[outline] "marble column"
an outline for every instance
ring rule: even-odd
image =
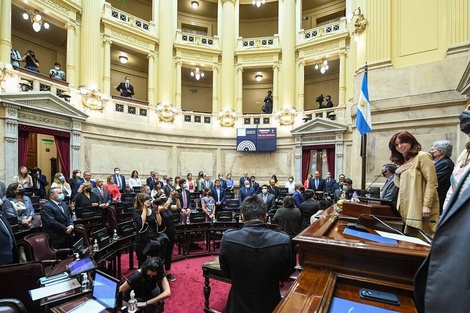
[[[370,21],[369,17],[373,17],[374,24],[373,27],[367,26],[362,36],[366,35],[366,54],[368,63],[372,66],[375,63],[381,66],[387,65],[391,67],[391,36],[392,32],[391,27],[391,14],[392,10],[391,5],[391,0],[382,0],[380,1],[367,1],[366,12],[363,11],[364,17]]]
[[[237,97],[236,112],[243,112],[243,68],[244,67],[240,66],[238,67],[237,68]]]
[[[76,121],[72,121],[72,127],[70,141],[70,170],[71,172],[75,169],[77,169],[81,168],[80,164],[80,160],[81,138],[81,123],[82,122],[74,120]],[[69,175],[70,178],[72,173],[66,173],[65,173],[65,175]]]
[[[300,61],[298,64],[298,76],[297,74],[298,80],[298,99],[297,103],[295,107],[297,111],[301,111],[305,110],[304,103],[304,88],[305,90],[304,83],[304,79],[305,81],[304,75],[305,61]]]
[[[448,23],[448,42],[449,46],[462,44],[470,42],[470,4],[468,0],[447,0],[448,11],[448,15],[447,19]]]
[[[177,60],[176,63],[176,91],[175,98],[176,96],[175,103],[175,107],[180,110],[181,110],[181,106],[182,88],[182,62],[181,60]]]
[[[282,92],[280,95],[280,100],[278,103],[277,109],[287,106],[294,106],[295,100],[295,61],[296,27],[295,23],[296,11],[296,1],[292,0],[279,0],[279,23],[278,27],[279,31],[280,39],[282,43],[282,57],[280,81],[282,88]],[[276,111],[276,105],[274,105],[274,111]]]
[[[76,38],[75,34],[76,28],[75,24],[68,23],[66,24],[67,34],[67,44],[66,67],[66,77],[68,82],[70,86],[74,86],[77,87],[76,80],[77,79],[76,74],[76,61],[75,57],[76,57],[75,51],[76,47]]]
[[[346,54],[344,53],[340,53],[340,59],[339,80],[339,95],[338,104],[339,106],[346,105]]]
[[[224,109],[220,107],[219,102],[219,85],[218,80],[219,76],[218,74],[219,70],[219,66],[214,66],[212,67],[213,75],[213,81],[212,100],[212,113],[216,113]]]
[[[12,17],[11,19],[12,4],[12,0],[1,0],[0,3],[0,61],[6,63],[10,63],[11,35],[11,25]]]
[[[91,84],[96,85],[99,89],[103,87],[100,85],[103,66],[102,51],[102,40],[100,36],[100,27],[101,15],[103,10],[104,0],[82,0],[82,16],[80,36],[80,84]]]
[[[235,34],[235,28],[238,28],[238,23],[235,19],[235,7],[237,4],[237,0],[221,0],[222,4],[222,15],[221,19],[223,23],[222,26],[222,31],[220,35],[221,41],[222,62],[221,67],[221,81],[224,82],[224,91],[221,95],[221,107],[234,109],[235,103],[234,104],[235,94],[235,72],[234,54],[236,41]],[[240,109],[237,104],[236,112],[241,112],[241,107]]]
[[[111,94],[110,89],[111,91],[111,48],[112,42],[110,38],[106,36],[103,38],[104,46],[104,54],[103,67],[104,65],[103,74],[103,86],[102,90],[104,94],[110,95]]]
[[[175,104],[175,90],[174,86],[175,82],[175,69],[173,57],[173,47],[177,21],[177,1],[166,1],[159,1],[159,14],[157,23],[159,31],[159,45],[158,52],[159,50],[158,65],[158,98],[157,103],[167,103],[173,105]]]
[[[147,55],[148,61],[148,98],[149,106],[156,106],[157,101],[156,100],[156,96],[155,89],[156,85],[155,76],[156,71],[155,66],[156,66],[155,57],[155,53],[152,52]]]
[[[18,161],[18,110],[14,108],[7,107],[5,110],[5,129],[4,140],[5,157],[3,166],[5,169],[5,182],[7,187],[13,176],[17,175],[19,166]]]

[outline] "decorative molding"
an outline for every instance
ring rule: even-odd
[[[179,49],[178,49],[180,53],[180,57],[197,61],[214,62],[216,62],[215,58],[216,56],[215,55],[213,56],[205,54],[202,54],[194,52],[190,52]]]
[[[54,9],[59,12],[63,13],[64,15],[68,15],[68,9],[64,6],[60,4],[64,1],[57,2],[52,0],[36,0],[41,3],[42,3],[47,6]],[[79,3],[80,5],[82,4],[80,3]]]
[[[14,117],[17,116],[17,111],[13,109],[8,109],[7,111],[7,115],[10,116]]]
[[[239,58],[238,62],[244,64],[249,63],[253,63],[272,62],[273,60],[273,56],[271,55],[264,56],[260,55],[250,56],[240,56],[239,54],[238,58]]]
[[[306,137],[302,137],[302,142],[317,141],[332,141],[336,140],[336,137],[334,136],[304,136]]]
[[[17,142],[17,138],[7,137],[5,137],[5,141],[8,143],[15,143]]]
[[[133,36],[127,35],[123,33],[113,30],[111,30],[111,37],[113,37],[121,39],[129,43],[133,43],[136,44],[145,50],[148,50],[148,43],[144,41],[140,40]]]
[[[19,118],[22,120],[34,121],[40,124],[45,124],[58,126],[64,128],[70,129],[72,124],[70,121],[66,120],[63,119],[63,117],[59,117],[55,118],[55,117],[39,115],[37,111],[35,111],[31,110],[31,112],[25,112],[21,111],[19,114]]]
[[[303,58],[316,55],[335,50],[340,49],[340,40],[329,44],[311,46],[310,45],[308,49],[303,49]]]

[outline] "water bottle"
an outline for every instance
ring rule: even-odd
[[[75,212],[73,210],[72,216],[72,220],[75,222],[77,219]]]
[[[216,222],[216,218],[214,216],[212,219],[212,223],[215,223]]]
[[[75,261],[76,261],[80,260],[79,253],[74,253]]]
[[[354,191],[352,197],[352,202],[359,202],[358,195],[356,191]]]
[[[82,273],[82,281],[81,286],[82,292],[86,292],[90,290],[90,284],[89,282],[87,273]]]
[[[95,239],[94,242],[93,246],[93,250],[94,252],[99,251],[99,247],[97,239]]]
[[[138,302],[136,298],[135,300],[135,294],[134,290],[131,290],[130,295],[130,299],[127,304],[128,312],[131,313],[137,312],[137,304]]]
[[[190,214],[192,213],[188,213],[186,220],[186,224],[190,224]]]
[[[119,237],[118,236],[117,231],[115,228],[114,231],[112,239],[113,241],[117,241]]]
[[[238,217],[238,222],[241,223],[242,223],[242,218],[241,213]]]
[[[268,216],[268,222],[266,223],[271,224],[271,216]]]

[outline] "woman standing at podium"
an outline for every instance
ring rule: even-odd
[[[395,172],[394,182],[399,188],[399,193],[397,203],[397,207],[405,222],[405,226],[404,233],[416,237],[422,237],[417,229],[423,230],[427,235],[433,237],[436,229],[436,222],[430,222],[429,220],[437,221],[439,217],[439,202],[437,192],[437,188],[438,184],[436,172],[431,156],[427,153],[421,151],[421,145],[412,134],[407,131],[400,131],[392,136],[389,142],[389,148],[391,152],[390,160],[394,163],[399,166]]]

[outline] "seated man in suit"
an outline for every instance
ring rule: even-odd
[[[244,187],[240,188],[238,196],[239,202],[240,207],[244,199],[254,194],[254,189],[250,186],[250,182],[249,180],[245,180],[244,183]]]
[[[125,78],[125,81],[120,83],[116,88],[120,93],[120,96],[125,97],[132,97],[134,94],[134,89],[133,87],[130,83],[130,79],[127,75]]]
[[[221,186],[221,181],[217,178],[214,182],[214,186],[211,190],[211,194],[215,202],[215,205],[216,211],[222,210],[225,205],[226,198],[225,197],[224,191],[225,191]]]
[[[49,199],[41,208],[40,213],[42,221],[42,231],[49,235],[51,246],[56,249],[65,248],[70,248],[71,244],[70,240],[74,226],[69,208],[64,201],[64,195],[61,188],[50,188],[48,194]]]
[[[261,187],[262,193],[258,194],[258,197],[265,203],[267,212],[272,211],[270,210],[276,209],[276,205],[274,195],[268,192],[268,187],[266,184]]]
[[[3,265],[17,263],[19,262],[19,257],[15,237],[6,216],[0,211],[0,265]]]

